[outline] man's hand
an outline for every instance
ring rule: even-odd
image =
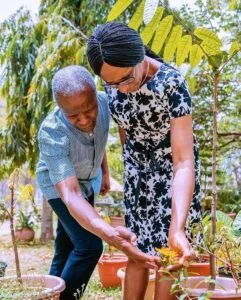
[[[190,261],[194,260],[196,257],[196,255],[185,234],[184,231],[178,231],[174,232],[169,232],[169,237],[168,239],[169,247],[177,253],[179,257],[179,264],[182,266],[188,266]]]
[[[159,257],[155,257],[150,255],[148,255],[140,251],[136,246],[136,236],[131,231],[124,227],[120,226],[115,228],[115,229],[117,233],[115,236],[110,239],[110,244],[122,251],[128,256],[128,258],[137,263],[145,268],[158,270],[158,269],[160,265],[160,261]]]
[[[104,195],[110,191],[110,178],[108,173],[104,174],[103,174],[102,178],[102,182],[100,191],[100,195],[104,196]]]

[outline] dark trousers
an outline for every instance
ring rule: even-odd
[[[102,253],[103,249],[102,241],[98,237],[84,229],[70,214],[67,208],[60,198],[49,200],[49,203],[58,217],[58,223],[56,232],[55,247],[55,251],[50,270],[50,275],[54,275],[63,278],[66,284],[66,289],[61,294],[60,300],[69,300],[76,299],[73,294],[78,292],[82,295],[86,287],[92,273]],[[89,201],[93,206],[93,199],[89,199]]]

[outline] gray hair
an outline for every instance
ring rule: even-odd
[[[52,80],[52,87],[53,97],[56,102],[58,102],[58,95],[60,94],[66,96],[70,96],[74,95],[78,93],[84,92],[87,87],[91,88],[92,90],[96,92],[96,86],[93,78],[87,69],[83,67],[76,65],[72,65],[63,68],[56,72]]]

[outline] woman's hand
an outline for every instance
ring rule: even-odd
[[[170,230],[168,239],[169,247],[177,253],[179,257],[179,261],[178,261],[180,265],[188,267],[190,261],[194,260],[196,257],[195,251],[194,251],[187,238],[184,231],[171,231]]]

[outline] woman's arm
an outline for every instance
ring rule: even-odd
[[[193,259],[195,254],[187,239],[184,231],[193,195],[195,183],[194,155],[193,148],[193,142],[192,119],[191,115],[187,115],[179,118],[171,119],[171,143],[173,162],[173,172],[174,174],[172,190],[172,212],[171,223],[169,231],[169,246],[181,255],[180,263]]]
[[[126,139],[125,131],[123,129],[123,127],[122,129],[119,125],[118,127],[120,139],[122,146],[124,146]]]

